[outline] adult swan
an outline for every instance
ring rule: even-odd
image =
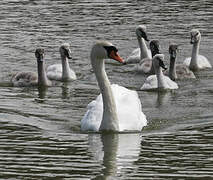
[[[115,132],[128,131],[141,131],[143,127],[147,122],[146,117],[142,111],[141,103],[139,99],[136,91],[129,90],[121,86],[117,85],[111,85],[109,80],[105,71],[105,66],[104,59],[110,58],[123,63],[124,61],[118,54],[115,46],[110,43],[106,41],[98,41],[93,47],[90,55],[92,67],[96,76],[101,93],[97,98],[88,105],[88,109],[86,113],[81,121],[81,130],[86,131],[96,131],[94,132],[103,131],[111,131]]]

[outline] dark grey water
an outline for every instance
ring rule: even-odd
[[[96,39],[106,39],[112,42],[118,47],[120,55],[126,58],[133,49],[137,47],[137,42],[134,31],[137,25],[146,23],[149,38],[160,40],[163,53],[168,57],[168,46],[171,41],[182,44],[179,54],[179,63],[191,54],[189,31],[193,28],[199,28],[202,34],[200,53],[206,56],[213,65],[212,49],[213,45],[213,4],[212,0],[198,1],[165,1],[132,1],[128,0],[118,1],[98,0],[94,1],[44,0],[39,1],[29,0],[20,1],[14,0],[6,0],[0,3],[1,12],[0,19],[0,70],[0,179],[7,179],[135,179],[209,179],[213,178],[213,88],[213,75],[212,70],[199,72],[196,80],[178,82],[180,88],[174,92],[163,94],[152,92],[143,92],[139,90],[146,77],[131,72],[132,65],[118,66],[114,64],[107,64],[106,68],[111,81],[138,91],[143,107],[143,112],[147,115],[148,125],[141,133],[131,134],[85,134],[80,131],[80,121],[86,111],[87,104],[97,96],[99,92],[89,61],[89,54],[91,46]],[[22,70],[36,71],[36,64],[34,53],[36,47],[44,47],[46,51],[46,60],[47,66],[60,61],[58,49],[62,42],[70,42],[72,46],[73,58],[71,65],[78,75],[78,80],[72,83],[63,84],[43,90],[35,88],[15,88],[8,85],[12,73]]]

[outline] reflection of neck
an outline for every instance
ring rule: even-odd
[[[164,79],[164,74],[163,76],[162,68],[160,67],[156,68],[155,67],[155,71],[157,78],[158,88],[165,88],[166,87],[166,83]]]
[[[47,87],[42,86],[38,86],[38,95],[40,99],[44,99],[46,95],[47,89]]]
[[[175,58],[171,57],[170,56],[170,61],[169,74],[170,79],[173,80],[177,79],[176,68]]]
[[[148,48],[147,47],[144,39],[140,37],[137,37],[140,49],[140,57],[141,59],[149,57],[148,54]]]
[[[118,134],[106,133],[108,134],[102,134],[101,137],[103,144],[104,157],[103,157],[104,171],[103,173],[107,180],[108,178],[106,177],[114,176],[117,172],[117,155],[119,139]]]
[[[112,91],[110,82],[105,71],[104,60],[102,59],[98,59],[94,57],[93,58],[91,54],[91,61],[94,72],[95,73],[102,96],[103,100],[103,107],[104,111],[103,112],[103,116],[102,121],[100,126],[100,130],[108,130],[117,131],[119,130],[117,113],[116,111],[116,107]]]
[[[70,79],[70,75],[69,77],[70,73],[70,69],[68,59],[66,56],[62,55],[61,54],[62,66],[62,80],[66,80],[65,81]]]
[[[47,77],[45,69],[45,65],[44,61],[38,61],[37,65],[38,73],[38,85],[41,86],[51,86],[51,83]]]
[[[198,70],[198,61],[197,63],[198,59],[199,49],[200,41],[199,41],[197,42],[196,42],[193,44],[192,53],[191,59],[189,67],[191,70]]]

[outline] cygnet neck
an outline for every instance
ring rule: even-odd
[[[157,81],[158,85],[157,83],[159,89],[163,89],[166,88],[166,83],[164,77],[164,73],[163,75],[162,68],[161,67],[157,67],[156,69],[155,67],[155,72],[157,77]]]
[[[62,69],[62,81],[65,81],[70,80],[70,68],[68,59],[65,55],[61,54]]]
[[[199,69],[198,66],[198,58],[199,52],[200,40],[198,40],[198,41],[193,43],[192,52],[191,59],[189,67],[190,69],[195,71]]]
[[[149,57],[148,54],[148,49],[145,42],[144,38],[137,36],[138,41],[140,50],[141,54],[140,52],[140,57],[141,59]]]
[[[169,71],[169,75],[170,79],[174,81],[175,80],[177,79],[176,68],[176,57],[171,57],[170,55],[170,62]]]
[[[37,60],[37,64],[38,76],[38,86],[51,86],[52,83],[51,82],[47,77],[45,69],[45,63],[46,62]]]

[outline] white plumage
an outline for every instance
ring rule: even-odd
[[[146,117],[142,111],[140,110],[142,109],[140,100],[136,91],[130,90],[124,87],[120,86],[116,84],[112,84],[114,85],[111,85],[112,90],[115,101],[119,124],[119,131],[141,131],[142,128],[147,125]],[[89,103],[87,107],[88,109],[81,122],[81,129],[84,131],[99,131],[103,115],[103,104],[102,95],[100,94],[97,98],[90,103]]]

